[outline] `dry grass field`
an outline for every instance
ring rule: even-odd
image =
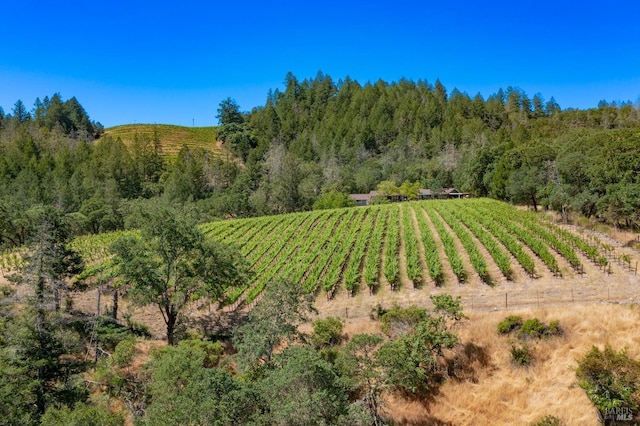
[[[577,385],[575,373],[576,360],[583,356],[595,345],[602,349],[607,343],[617,349],[627,348],[631,357],[640,358],[640,307],[627,305],[598,305],[540,309],[528,309],[487,313],[469,313],[469,319],[458,329],[462,344],[448,356],[468,365],[459,377],[453,377],[446,381],[432,401],[426,403],[387,399],[387,412],[398,424],[413,425],[445,424],[458,425],[527,425],[547,415],[560,417],[567,425],[599,425],[597,411],[583,390]],[[496,325],[508,315],[519,315],[526,319],[536,317],[545,322],[558,320],[564,332],[564,336],[532,343],[534,361],[530,367],[516,367],[511,362],[509,337],[497,335]],[[370,324],[353,322],[347,328],[348,333],[358,333],[362,330],[370,331]]]
[[[402,289],[392,293],[384,285],[376,296],[361,294],[348,298],[346,294],[340,294],[330,302],[321,297],[315,302],[322,316],[339,316],[346,321],[345,331],[348,335],[379,332],[378,324],[367,317],[378,302],[389,308],[392,304],[430,306],[428,295],[435,292],[447,292],[461,297],[468,318],[457,328],[462,344],[448,355],[450,362],[456,360],[466,367],[455,377],[450,377],[430,402],[405,401],[388,395],[386,399],[386,413],[399,425],[526,425],[539,420],[546,415],[556,415],[568,425],[600,425],[597,411],[577,382],[575,372],[577,361],[595,345],[601,349],[608,344],[618,350],[626,348],[631,357],[640,359],[640,276],[612,260],[612,274],[606,274],[593,266],[585,274],[559,279],[549,275],[516,283],[504,281],[492,288],[478,282],[441,289]],[[519,315],[526,319],[536,317],[546,323],[557,319],[564,332],[563,337],[533,342],[534,361],[530,367],[516,367],[511,362],[509,337],[497,334],[497,324],[509,315]],[[609,230],[598,237],[616,247],[619,252],[638,258],[638,252],[630,247],[638,234]],[[509,298],[505,307],[505,292]]]

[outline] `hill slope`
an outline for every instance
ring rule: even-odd
[[[638,357],[637,307],[608,304],[613,301],[632,305],[640,300],[640,278],[629,271],[629,265],[612,254],[631,256],[633,265],[639,254],[629,247],[623,247],[602,234],[550,222],[546,216],[519,210],[498,201],[478,200],[426,201],[215,222],[201,227],[208,237],[235,244],[251,263],[256,274],[252,283],[230,296],[228,301],[254,300],[272,276],[286,276],[321,294],[315,304],[320,317],[337,316],[345,320],[347,335],[379,332],[378,324],[368,318],[377,305],[430,306],[429,294],[444,292],[459,296],[469,319],[459,326],[461,345],[447,356],[450,361],[463,369],[446,381],[430,401],[411,401],[388,396],[384,410],[398,424],[528,424],[550,413],[570,424],[598,424],[596,412],[583,391],[576,385],[575,364],[593,345],[611,344],[618,349],[628,345],[632,357]],[[549,322],[558,319],[564,332],[562,337],[532,344],[534,364],[526,369],[511,365],[509,338],[496,334],[497,323],[512,313]],[[123,233],[83,237],[74,243],[96,265],[106,261],[108,244]],[[155,309],[136,310],[135,319],[149,325],[160,338],[163,327]],[[95,290],[74,301],[74,306],[88,312],[95,308]],[[509,269],[498,267],[499,251],[508,252]],[[368,293],[367,268],[374,267],[373,296]],[[356,274],[352,293],[345,291],[352,269]],[[479,268],[478,252],[487,270],[482,276],[475,267]],[[460,257],[463,273],[456,274],[455,257]],[[333,299],[325,298],[322,289],[328,287]],[[393,290],[390,284],[395,265],[396,283]],[[527,272],[528,259],[533,262],[533,273]],[[441,279],[430,278],[439,268]],[[204,315],[195,308],[189,315]],[[419,268],[409,266],[417,260]]]
[[[169,125],[145,124],[130,124],[126,125],[117,126],[106,129],[103,136],[109,136],[115,138],[120,138],[124,143],[128,145],[132,143],[135,137],[143,137],[153,139],[156,134],[162,147],[162,154],[169,157],[177,155],[183,145],[192,148],[201,148],[220,156],[227,156],[232,157],[217,139],[217,127],[189,127]]]
[[[252,266],[254,277],[252,281],[228,294],[225,303],[237,306],[243,302],[252,303],[258,298],[269,281],[279,276],[300,283],[308,292],[325,293],[329,305],[338,294],[345,294],[348,304],[364,294],[380,294],[382,299],[396,300],[400,297],[416,297],[414,292],[396,291],[402,289],[454,292],[464,297],[464,302],[476,308],[508,304],[531,305],[550,298],[574,300],[578,298],[600,300],[611,296],[611,288],[601,284],[628,274],[624,265],[609,262],[614,249],[592,233],[551,223],[546,216],[533,214],[493,200],[471,200],[427,201],[312,212],[215,222],[201,226],[208,237],[237,246]],[[75,245],[92,266],[87,275],[101,268],[108,256],[107,247],[119,234],[104,234],[77,239]],[[562,278],[581,284],[575,288],[561,285]],[[533,286],[542,281],[547,287]]]

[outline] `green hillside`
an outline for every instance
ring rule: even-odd
[[[298,282],[309,292],[325,291],[330,298],[340,286],[351,292],[374,291],[380,286],[447,286],[461,284],[474,277],[489,285],[498,281],[536,278],[540,273],[557,277],[583,273],[583,262],[592,262],[603,268],[607,263],[602,246],[598,240],[591,238],[587,241],[582,233],[570,231],[551,222],[546,216],[520,210],[505,203],[487,199],[473,199],[398,203],[376,206],[318,211],[215,222],[203,225],[202,229],[208,237],[237,246],[252,266],[254,273],[252,281],[228,294],[226,303],[231,304],[241,301],[253,302],[271,280],[279,276]],[[87,276],[109,267],[107,247],[123,233],[81,237],[73,244],[93,266],[88,269]]]
[[[177,155],[183,145],[185,145],[190,148],[201,148],[212,152],[220,156],[227,155],[227,151],[223,148],[217,138],[217,127],[189,127],[170,125],[146,124],[131,124],[127,125],[116,126],[106,129],[102,137],[108,136],[114,138],[120,138],[127,146],[133,142],[135,137],[141,137],[153,139],[156,134],[162,147],[162,154],[169,157]]]

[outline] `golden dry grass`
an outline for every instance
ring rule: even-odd
[[[576,381],[575,371],[576,361],[587,353],[594,344],[602,349],[606,343],[617,349],[627,348],[630,356],[640,359],[640,329],[636,326],[640,318],[640,309],[636,306],[602,305],[544,309],[534,309],[489,313],[473,313],[458,330],[462,344],[448,356],[460,360],[459,377],[451,377],[442,386],[434,400],[427,404],[387,397],[386,411],[397,424],[413,425],[432,424],[471,425],[527,425],[546,415],[554,415],[564,420],[567,425],[599,425],[596,410]],[[509,337],[497,335],[496,325],[509,314],[521,315],[524,319],[536,317],[545,322],[558,320],[565,333],[562,337],[532,342],[534,357],[533,365],[526,368],[513,366],[511,362]],[[359,332],[357,322],[349,325],[350,334]],[[362,330],[370,330],[370,325],[364,322]]]
[[[201,148],[211,152],[215,155],[231,159],[234,158],[217,138],[217,127],[190,127],[167,125],[131,124],[112,127],[105,130],[104,136],[109,136],[113,138],[119,138],[127,145],[132,143],[135,136],[153,138],[154,132],[158,135],[161,145],[162,151],[162,155],[169,157],[175,157],[181,149],[183,145],[192,149],[197,148]]]

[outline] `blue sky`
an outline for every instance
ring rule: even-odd
[[[208,1],[48,1],[38,0],[25,3],[15,1],[4,3],[0,17],[0,106],[8,113],[19,98],[30,108],[35,98],[59,92],[65,100],[75,95],[92,118],[108,127],[121,124],[152,123],[205,126],[217,124],[216,109],[222,98],[233,97],[244,111],[264,104],[268,89],[282,88],[285,75],[290,71],[301,80],[314,77],[319,70],[336,80],[348,76],[363,83],[380,79],[390,82],[404,78],[434,82],[438,77],[447,89],[488,96],[509,85],[523,89],[530,97],[539,92],[548,100],[552,95],[563,108],[593,108],[601,101],[640,101],[640,1],[569,1],[503,2],[351,1],[298,2]]]

